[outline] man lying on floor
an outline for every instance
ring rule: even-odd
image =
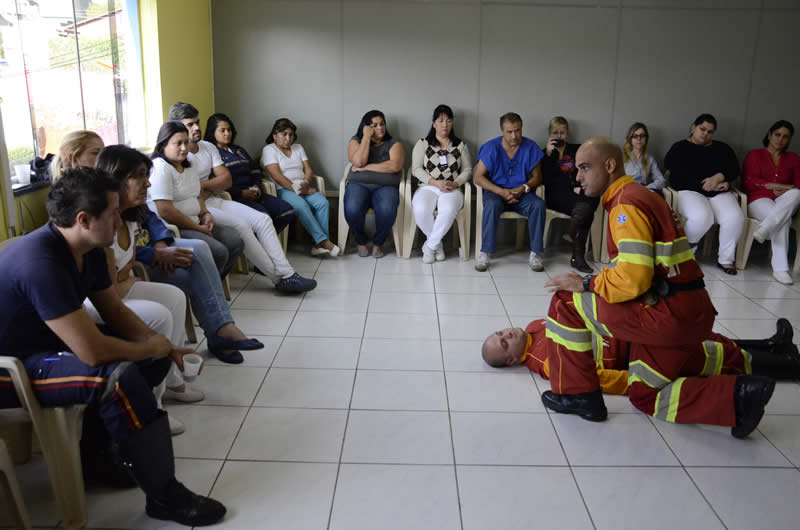
[[[706,361],[700,374],[684,374],[688,375],[743,374],[763,375],[779,380],[800,379],[800,354],[797,347],[793,342],[793,327],[787,319],[782,318],[776,321],[777,332],[770,338],[750,340],[739,339],[733,340],[720,334],[714,333],[698,347],[704,350]],[[497,331],[486,338],[482,348],[482,355],[485,362],[492,367],[507,367],[523,364],[546,379],[550,377],[550,370],[545,335],[546,318],[531,321],[526,328],[508,328]],[[624,395],[628,390],[628,355],[629,343],[611,338],[602,338],[602,343],[592,344],[602,393]]]

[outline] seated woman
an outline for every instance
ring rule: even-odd
[[[364,227],[366,213],[370,208],[374,209],[376,230],[373,240],[373,257],[380,258],[384,256],[383,246],[395,223],[399,201],[399,185],[401,181],[405,155],[402,145],[390,135],[387,129],[384,114],[376,109],[366,113],[362,118],[355,134],[350,140],[348,146],[348,159],[352,164],[352,168],[348,176],[344,199],[344,209],[345,217],[357,243],[359,256],[364,257],[368,256],[367,237]]]
[[[51,163],[51,172],[53,184],[59,179],[62,171],[67,168],[86,167],[95,167],[97,157],[104,146],[104,142],[95,132],[86,130],[79,130],[67,133],[63,138],[59,146],[57,154]]]
[[[660,192],[666,184],[665,177],[661,172],[655,159],[647,153],[649,138],[648,130],[645,124],[636,121],[629,129],[623,147],[623,154],[625,166],[625,174],[633,177],[635,181],[653,191]]]
[[[565,117],[557,116],[550,120],[548,131],[549,135],[545,149],[545,156],[542,161],[542,171],[545,188],[545,201],[548,208],[571,216],[569,234],[572,240],[573,247],[570,265],[581,272],[590,273],[594,270],[587,263],[585,257],[587,241],[595,213],[600,198],[587,197],[576,178],[578,172],[575,162],[575,156],[580,144],[567,143],[569,125]]]
[[[151,280],[177,287],[190,298],[194,313],[206,337],[209,351],[223,362],[234,364],[243,363],[243,357],[239,350],[252,350],[264,347],[260,341],[247,338],[234,322],[208,246],[205,242],[195,239],[174,239],[161,220],[145,204],[149,173],[154,164],[147,157],[138,151],[123,145],[114,145],[102,150],[96,167],[105,171],[120,184],[120,208],[123,220],[112,247],[118,270],[116,276],[119,288],[123,290],[135,280],[130,274],[130,265],[133,259],[146,264]],[[138,281],[132,287],[141,288]],[[180,319],[180,313],[175,313],[175,319]],[[163,285],[160,289],[172,289]],[[171,393],[167,397],[177,397]]]
[[[278,234],[289,225],[295,218],[295,213],[290,204],[285,201],[267,194],[262,182],[263,175],[257,162],[253,160],[244,148],[233,143],[237,134],[236,128],[232,121],[226,114],[216,113],[208,118],[204,139],[217,147],[221,158],[226,168],[230,171],[232,178],[232,184],[228,191],[232,199],[269,215],[272,220],[275,230]]]
[[[665,158],[665,167],[670,173],[670,184],[678,193],[678,208],[680,215],[686,218],[685,229],[689,244],[694,252],[699,241],[716,221],[720,226],[717,264],[726,274],[737,275],[734,263],[736,246],[743,228],[744,218],[735,196],[729,191],[731,182],[738,176],[739,166],[735,153],[726,143],[711,140],[717,128],[717,120],[711,114],[701,114],[693,123],[689,137],[673,144]]]
[[[190,166],[187,160],[188,132],[185,126],[179,122],[171,121],[163,124],[158,133],[157,142],[151,157],[153,161],[152,173],[150,179],[152,186],[148,191],[148,198],[154,202],[155,209],[161,218],[179,228],[184,238],[202,240],[208,245],[220,275],[223,279],[231,270],[236,260],[243,250],[244,244],[235,229],[225,226],[215,224],[212,216],[204,205],[199,180],[185,170]]]
[[[313,172],[302,145],[295,143],[297,127],[289,119],[281,118],[276,121],[262,151],[261,163],[265,171],[277,185],[279,198],[291,205],[303,225],[314,241],[311,256],[328,255],[335,257],[341,253],[340,249],[329,240],[329,207],[327,198],[314,188]]]
[[[422,247],[424,263],[428,264],[446,259],[441,241],[450,228],[464,204],[464,195],[460,188],[472,177],[472,163],[467,145],[456,136],[453,130],[453,110],[445,105],[438,105],[433,112],[432,125],[426,137],[421,139],[415,144],[412,154],[412,172],[421,185],[414,195],[412,203],[416,223],[428,238]],[[438,215],[433,215],[438,208]]]
[[[781,119],[772,125],[763,140],[764,149],[753,149],[746,155],[743,166],[743,187],[748,199],[748,211],[750,216],[761,221],[753,237],[760,242],[770,239],[772,243],[772,265],[774,279],[783,284],[792,284],[793,280],[789,272],[788,255],[789,229],[792,221],[792,217],[800,205],[800,157],[795,153],[789,152],[788,148],[794,132],[793,124]]]

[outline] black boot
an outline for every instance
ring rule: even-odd
[[[736,419],[736,425],[730,429],[732,436],[741,439],[746,438],[757,426],[763,416],[765,407],[774,392],[775,382],[771,377],[752,376],[737,376],[734,391],[734,399]]]
[[[749,348],[747,350],[751,355],[752,375],[766,376],[776,380],[796,380],[800,379],[800,360],[792,356]],[[796,345],[792,344],[795,354],[797,354],[797,349]]]
[[[797,348],[793,343],[793,328],[790,322],[784,318],[779,318],[776,322],[776,333],[768,339],[736,339],[734,342],[741,347],[746,349],[750,348],[764,350],[769,352],[783,355],[787,357],[800,359],[797,352]]]
[[[575,238],[573,242],[573,250],[570,262],[570,266],[584,273],[591,273],[595,271],[587,264],[585,257],[586,244],[588,237],[588,232],[584,230],[579,230],[575,232]]]
[[[174,458],[168,421],[166,413],[162,413],[159,418],[131,436],[118,447],[118,451],[128,465],[132,475],[146,495],[146,512],[148,516],[157,519],[174,521],[187,526],[208,526],[221,520],[227,510],[221,503],[208,497],[196,495],[174,478]]]
[[[571,414],[577,414],[582,418],[591,421],[598,422],[606,420],[607,416],[607,410],[602,395],[602,391],[598,390],[596,391],[577,394],[556,394],[550,391],[544,392],[541,397],[542,402],[546,408],[560,413]]]
[[[94,484],[115,488],[124,489],[136,487],[137,485],[130,475],[127,468],[119,459],[113,450],[111,440],[100,418],[96,407],[88,407],[85,412],[82,427],[82,434],[80,442],[80,452],[83,476],[88,487]]]
[[[570,266],[584,273],[592,273],[593,269],[588,265],[585,259],[586,245],[592,221],[595,208],[593,204],[585,201],[577,201],[572,210],[570,220],[570,232],[573,236],[573,251]]]

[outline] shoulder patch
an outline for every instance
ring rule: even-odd
[[[628,219],[627,215],[623,213],[621,213],[617,216],[617,220],[618,224],[624,224]]]

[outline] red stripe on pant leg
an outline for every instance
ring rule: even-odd
[[[119,397],[116,392],[112,394],[114,401],[120,410],[122,415],[125,419],[128,426],[131,431],[136,431],[136,429],[132,419],[129,415],[127,408],[124,404]]]

